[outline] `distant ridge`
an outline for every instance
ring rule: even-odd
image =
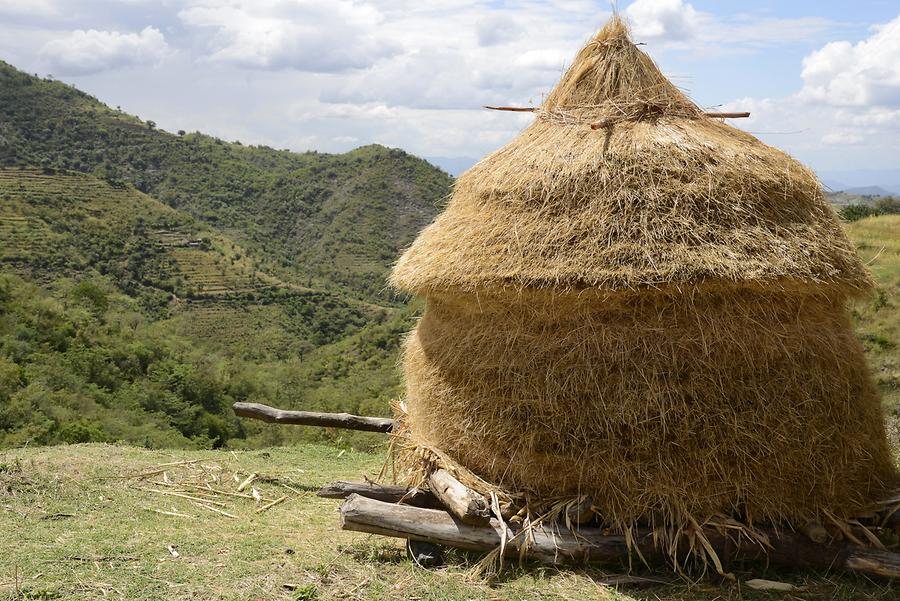
[[[864,186],[860,187],[852,187],[841,190],[843,193],[865,196],[892,196],[892,192],[880,186]]]

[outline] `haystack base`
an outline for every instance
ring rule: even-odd
[[[551,526],[536,526],[526,535],[519,526],[505,525],[493,518],[486,526],[474,526],[456,519],[445,511],[386,503],[354,494],[341,505],[341,529],[425,542],[438,545],[486,552],[501,548],[508,557],[526,557],[550,564],[618,563],[627,564],[632,557],[625,536],[605,534],[601,529],[583,528],[574,533],[569,530]],[[717,555],[725,561],[765,561],[771,564],[799,568],[848,571],[881,578],[900,578],[900,554],[848,545],[817,545],[801,534],[770,531],[765,533],[769,538],[770,548],[749,541],[737,541],[712,529],[704,529],[703,533]],[[663,564],[669,557],[659,549],[650,530],[641,530],[634,533],[633,546],[648,564]]]

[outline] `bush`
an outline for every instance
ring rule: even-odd
[[[879,211],[875,208],[867,205],[855,204],[851,204],[841,208],[838,213],[841,219],[847,222],[853,222],[865,218],[879,215]]]
[[[79,422],[65,424],[61,427],[59,433],[59,438],[64,442],[68,444],[75,444],[97,442],[110,442],[109,437],[103,432],[95,427]]]
[[[900,199],[893,197],[881,197],[876,200],[873,206],[858,204],[853,204],[845,206],[838,211],[839,216],[846,222],[850,222],[869,217],[881,215],[900,214]]]

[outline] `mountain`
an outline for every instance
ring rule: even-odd
[[[353,409],[372,414],[388,414],[389,401],[399,393],[395,359],[403,333],[411,327],[412,309],[381,306],[332,290],[315,289],[286,282],[267,272],[251,253],[215,229],[124,184],[115,184],[81,173],[19,167],[0,169],[0,447],[18,444],[123,440],[148,446],[196,446],[253,444],[254,436],[271,443],[298,437],[326,439],[333,435],[324,431],[270,432],[237,422],[229,410],[232,401],[249,400],[330,411]],[[365,436],[344,437],[366,443]]]
[[[245,357],[284,357],[339,340],[393,309],[380,308],[333,291],[313,289],[283,281],[267,272],[245,249],[207,225],[125,185],[116,185],[78,172],[58,173],[51,169],[0,168],[0,264],[29,281],[50,286],[61,278],[79,279],[91,273],[112,278],[119,291],[138,300],[151,318],[178,318],[187,333],[201,338],[214,337],[219,344],[231,343],[230,351]],[[272,327],[260,329],[258,338],[244,322],[255,320],[278,324],[282,335],[276,335]]]
[[[123,182],[226,233],[263,260],[282,277],[315,286],[349,291],[359,298],[392,303],[398,302],[384,286],[384,275],[401,250],[411,242],[417,232],[432,220],[450,189],[452,177],[423,160],[399,150],[372,145],[343,154],[301,153],[230,143],[198,133],[177,135],[156,129],[155,124],[107,107],[96,99],[62,82],[36,78],[0,61],[0,165],[22,165],[85,172],[112,182]]]
[[[863,188],[871,186],[876,186],[881,188],[893,195],[900,195],[900,169],[865,169],[861,170],[851,170],[817,171],[820,177],[829,190],[837,192],[857,188]]]
[[[417,310],[386,289],[384,276],[398,254],[437,213],[453,182],[446,173],[400,150],[371,145],[343,154],[297,153],[225,142],[199,133],[175,135],[105,105],[73,87],[28,75],[0,62],[0,446],[119,440],[147,446],[256,446],[304,439],[366,445],[382,443],[370,435],[305,428],[288,431],[235,420],[230,403],[245,400],[297,408],[388,415],[390,401],[401,393],[396,363],[403,334],[410,329]]]
[[[843,190],[844,193],[864,196],[891,196],[893,193],[880,186],[861,186],[859,187],[851,187]]]

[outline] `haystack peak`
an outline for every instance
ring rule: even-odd
[[[651,58],[633,43],[626,21],[615,14],[596,35],[582,48],[561,80],[545,100],[543,108],[550,111],[583,110],[595,110],[598,115],[635,119],[665,115],[687,117],[701,116],[702,111],[662,74]]]

